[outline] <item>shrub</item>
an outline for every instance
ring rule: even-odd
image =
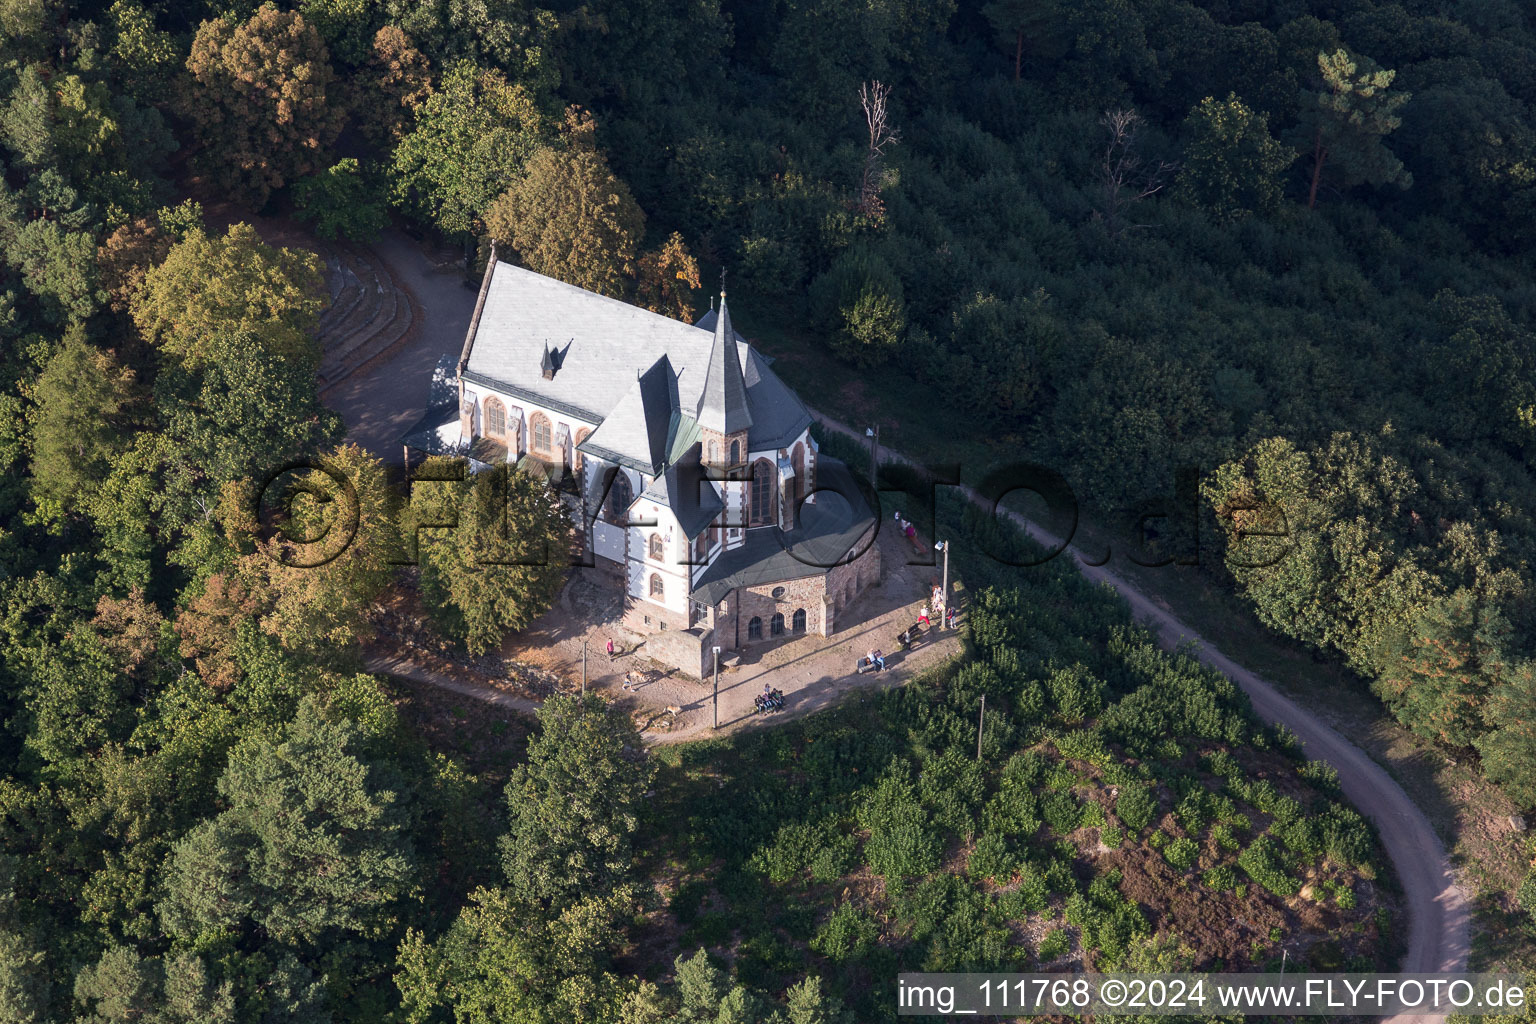
[[[1070,945],[1069,937],[1064,930],[1059,928],[1049,931],[1040,941],[1036,954],[1041,963],[1048,963],[1062,956],[1068,952]]]
[[[1121,828],[1114,826],[1104,826],[1101,831],[1101,840],[1102,844],[1111,849],[1118,849],[1121,845],[1124,839],[1124,833]]]
[[[865,856],[870,867],[890,880],[898,877],[928,874],[938,866],[942,846],[911,784],[898,772],[888,771],[860,808],[858,816],[860,824],[871,833],[865,844]]]
[[[1284,898],[1295,894],[1299,889],[1299,882],[1285,871],[1284,859],[1269,836],[1260,836],[1237,857],[1237,863],[1254,882],[1275,895]]]
[[[1230,826],[1223,823],[1219,823],[1211,827],[1210,836],[1217,848],[1223,850],[1236,850],[1240,848],[1241,844],[1234,834]]]
[[[861,957],[872,949],[879,935],[879,928],[873,920],[850,903],[845,902],[838,905],[810,943],[811,948],[834,961],[840,963]]]
[[[972,877],[990,879],[1001,881],[1010,877],[1013,869],[1013,859],[1009,853],[1006,840],[997,832],[986,832],[977,840],[976,845],[968,861],[967,870]]]
[[[1065,836],[1078,827],[1082,811],[1080,805],[1070,792],[1058,791],[1045,793],[1041,800],[1041,811],[1045,821],[1058,836]]]
[[[848,874],[857,866],[858,843],[854,837],[840,832],[815,853],[810,862],[811,879],[819,883],[831,882]]]
[[[1232,865],[1222,864],[1209,869],[1202,876],[1203,880],[1208,887],[1218,891],[1229,891],[1237,888],[1238,880],[1236,871]]]
[[[1133,833],[1138,832],[1150,824],[1157,806],[1156,796],[1150,787],[1142,786],[1133,786],[1122,789],[1115,803],[1115,813],[1119,818]]]
[[[1199,846],[1194,840],[1187,837],[1180,837],[1169,842],[1163,850],[1163,854],[1168,863],[1178,871],[1186,871],[1193,866],[1199,855]]]

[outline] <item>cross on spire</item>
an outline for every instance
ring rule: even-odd
[[[722,297],[726,294],[726,268],[722,265],[720,272],[720,290]]]

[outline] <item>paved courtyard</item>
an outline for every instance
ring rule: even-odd
[[[852,688],[894,685],[956,654],[960,650],[959,630],[925,630],[920,643],[903,653],[895,636],[913,622],[941,573],[938,566],[907,564],[922,559],[894,529],[883,529],[879,536],[883,566],[881,582],[868,588],[839,619],[853,623],[828,638],[808,633],[745,647],[737,664],[720,669],[719,724],[722,731],[824,708]],[[621,611],[618,580],[594,569],[575,570],[559,605],[524,632],[510,639],[501,652],[505,657],[541,665],[580,683],[584,642],[587,654],[587,686],[624,706],[650,738],[673,741],[710,732],[713,722],[713,680],[694,680],[653,663],[645,655],[644,637],[625,631],[618,623]],[[753,715],[753,699],[766,685],[784,691],[786,707],[774,715]],[[872,647],[885,652],[887,671],[857,675],[855,663]],[[624,691],[623,684],[631,672],[644,677],[635,691]],[[611,662],[605,651],[610,637],[617,651]],[[964,625],[964,599],[957,602]]]

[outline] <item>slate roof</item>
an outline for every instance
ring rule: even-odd
[[[748,405],[745,383],[735,340],[736,333],[732,327],[724,293],[722,296],[712,338],[704,385],[700,394],[695,417],[703,428],[713,430],[721,434],[730,434],[749,427],[754,423]]]
[[[674,439],[686,430],[701,408],[718,321],[729,319],[711,310],[695,327],[494,259],[489,263],[459,363],[459,372],[465,380],[599,424],[616,413],[641,376],[666,355],[671,366],[682,417],[667,429]],[[748,445],[755,450],[783,447],[811,423],[810,415],[796,395],[768,367],[768,362],[730,327],[750,427]],[[642,440],[633,421],[628,429],[612,431],[604,446],[617,452],[648,451],[656,427],[648,422]],[[733,393],[726,354],[731,345],[719,345],[722,397]],[[543,356],[547,344],[557,368],[552,381],[543,378]],[[598,436],[595,430],[583,450]]]
[[[695,600],[715,605],[737,587],[761,585],[824,574],[835,565],[845,562],[855,546],[874,523],[874,516],[846,465],[823,454],[817,463],[817,492],[815,502],[801,505],[801,522],[793,531],[782,531],[776,527],[749,530],[741,547],[720,553],[695,581],[692,592]]]
[[[671,443],[681,421],[676,375],[667,356],[663,355],[638,379],[590,435],[578,446],[580,450],[611,462],[627,465],[651,476],[658,474],[671,460]]]
[[[706,478],[700,463],[697,449],[693,449],[649,484],[643,493],[644,498],[664,503],[674,514],[684,535],[692,542],[726,507],[719,494]]]

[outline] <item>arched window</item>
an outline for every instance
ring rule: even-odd
[[[552,453],[553,446],[552,439],[552,429],[549,419],[541,413],[535,413],[530,418],[531,445],[534,451],[541,453]]]
[[[649,593],[652,599],[660,600],[664,598],[664,585],[661,575],[653,573],[650,578],[649,587]]]
[[[783,635],[785,622],[782,613],[775,613],[770,620],[770,635],[775,636]]]
[[[760,460],[754,465],[751,494],[751,517],[752,525],[762,525],[772,522],[774,518],[773,499],[773,478],[774,470],[767,460]]]
[[[616,469],[609,492],[609,510],[611,518],[618,520],[626,518],[628,509],[633,500],[632,489],[627,475],[623,469]]]
[[[748,640],[760,640],[762,637],[762,621],[760,617],[755,616],[748,622]]]
[[[806,613],[804,609],[798,609],[793,613],[792,620],[792,631],[797,634],[805,632],[807,621]]]
[[[695,542],[695,562],[701,564],[707,560],[709,544],[709,530],[707,529],[700,533]]]
[[[657,533],[653,533],[649,536],[648,545],[648,552],[650,559],[661,561],[664,555],[663,548],[663,538]]]
[[[488,436],[497,437],[504,437],[506,430],[506,417],[505,408],[500,401],[494,398],[488,398],[485,403],[485,432]]]
[[[580,474],[584,465],[584,457],[583,453],[579,451],[579,447],[591,433],[590,429],[582,428],[577,431],[575,446],[573,446],[573,469]]]
[[[730,449],[730,461],[733,466],[740,462],[740,447],[738,441],[732,441]]]

